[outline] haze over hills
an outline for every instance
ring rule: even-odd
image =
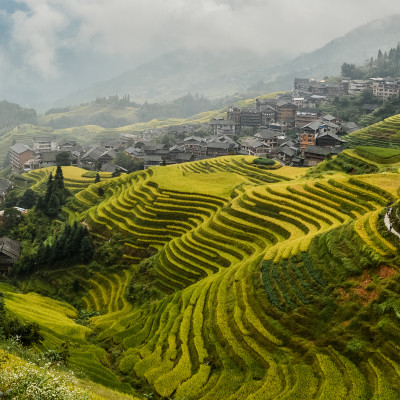
[[[261,56],[251,51],[244,52],[231,50],[216,52],[212,50],[179,50],[165,54],[117,77],[71,94],[57,101],[54,106],[72,105],[90,101],[100,96],[118,95],[130,94],[132,100],[137,102],[167,100],[181,96],[189,92],[198,93],[210,98],[216,98],[239,92],[243,93],[252,87],[252,94],[269,90],[291,90],[294,76],[322,78],[326,75],[340,73],[340,66],[345,62],[360,64],[376,54],[379,49],[386,50],[396,46],[400,39],[400,15],[393,16],[373,21],[356,28],[344,36],[331,41],[321,48],[290,60],[285,59],[282,54],[272,53]]]

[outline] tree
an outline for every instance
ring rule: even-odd
[[[56,217],[58,214],[60,210],[60,202],[58,196],[55,194],[57,193],[52,193],[49,200],[47,204],[47,209],[46,214],[51,217]]]
[[[96,183],[100,182],[100,177],[99,173],[96,173],[96,177],[95,178],[94,183]]]
[[[29,189],[27,189],[23,194],[19,200],[18,202],[18,206],[26,209],[30,209],[30,208],[34,207],[35,204],[37,199],[37,196],[33,190]]]
[[[54,178],[55,186],[57,190],[64,191],[65,189],[62,169],[60,165],[58,165],[56,171]]]
[[[2,236],[5,235],[9,235],[14,228],[18,225],[21,219],[21,213],[16,209],[12,207],[10,208],[6,208],[4,211],[2,224],[0,226],[0,233]]]
[[[56,162],[57,166],[70,166],[71,164],[71,156],[69,152],[63,151],[65,152],[61,152],[56,155]]]
[[[87,263],[92,259],[94,251],[94,248],[89,235],[87,235],[82,239],[80,249],[80,257],[83,262]]]

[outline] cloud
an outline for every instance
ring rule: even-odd
[[[116,62],[128,63],[141,58],[146,58],[181,47],[200,47],[216,49],[247,49],[264,53],[273,50],[292,54],[311,50],[338,36],[342,35],[355,26],[387,14],[388,10],[399,11],[399,6],[392,0],[382,0],[378,3],[371,0],[350,2],[342,0],[282,0],[172,0],[131,0],[15,0],[25,6],[25,10],[17,10],[12,14],[13,28],[13,40],[24,52],[24,62],[49,77],[57,77],[59,67],[57,55],[63,48],[77,52],[115,57]]]
[[[242,52],[246,50],[258,52],[261,56],[276,52],[292,56],[313,50],[356,27],[373,19],[400,12],[399,0],[357,0],[350,2],[344,0],[137,0],[2,0],[0,7],[1,22],[7,20],[7,37],[3,39],[3,58],[8,58],[12,70],[18,72],[18,79],[28,82],[39,77],[54,85],[61,80],[73,90],[111,77],[160,55],[179,48],[198,48]]]

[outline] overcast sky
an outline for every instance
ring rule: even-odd
[[[192,48],[198,46],[215,49],[240,48],[249,48],[262,53],[279,49],[291,54],[311,51],[371,20],[400,12],[400,2],[396,0],[187,0],[0,0],[0,74],[9,76],[8,80],[28,85],[34,76],[37,80],[45,79],[49,82],[56,82],[80,73],[88,79],[97,80],[105,79],[168,51],[182,47]],[[94,64],[99,66],[93,71]]]

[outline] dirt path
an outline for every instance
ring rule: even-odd
[[[390,219],[388,213],[386,213],[384,218],[384,222],[389,232],[393,233],[394,234],[400,239],[400,233],[399,233],[393,229],[393,227],[390,229],[391,224]]]

